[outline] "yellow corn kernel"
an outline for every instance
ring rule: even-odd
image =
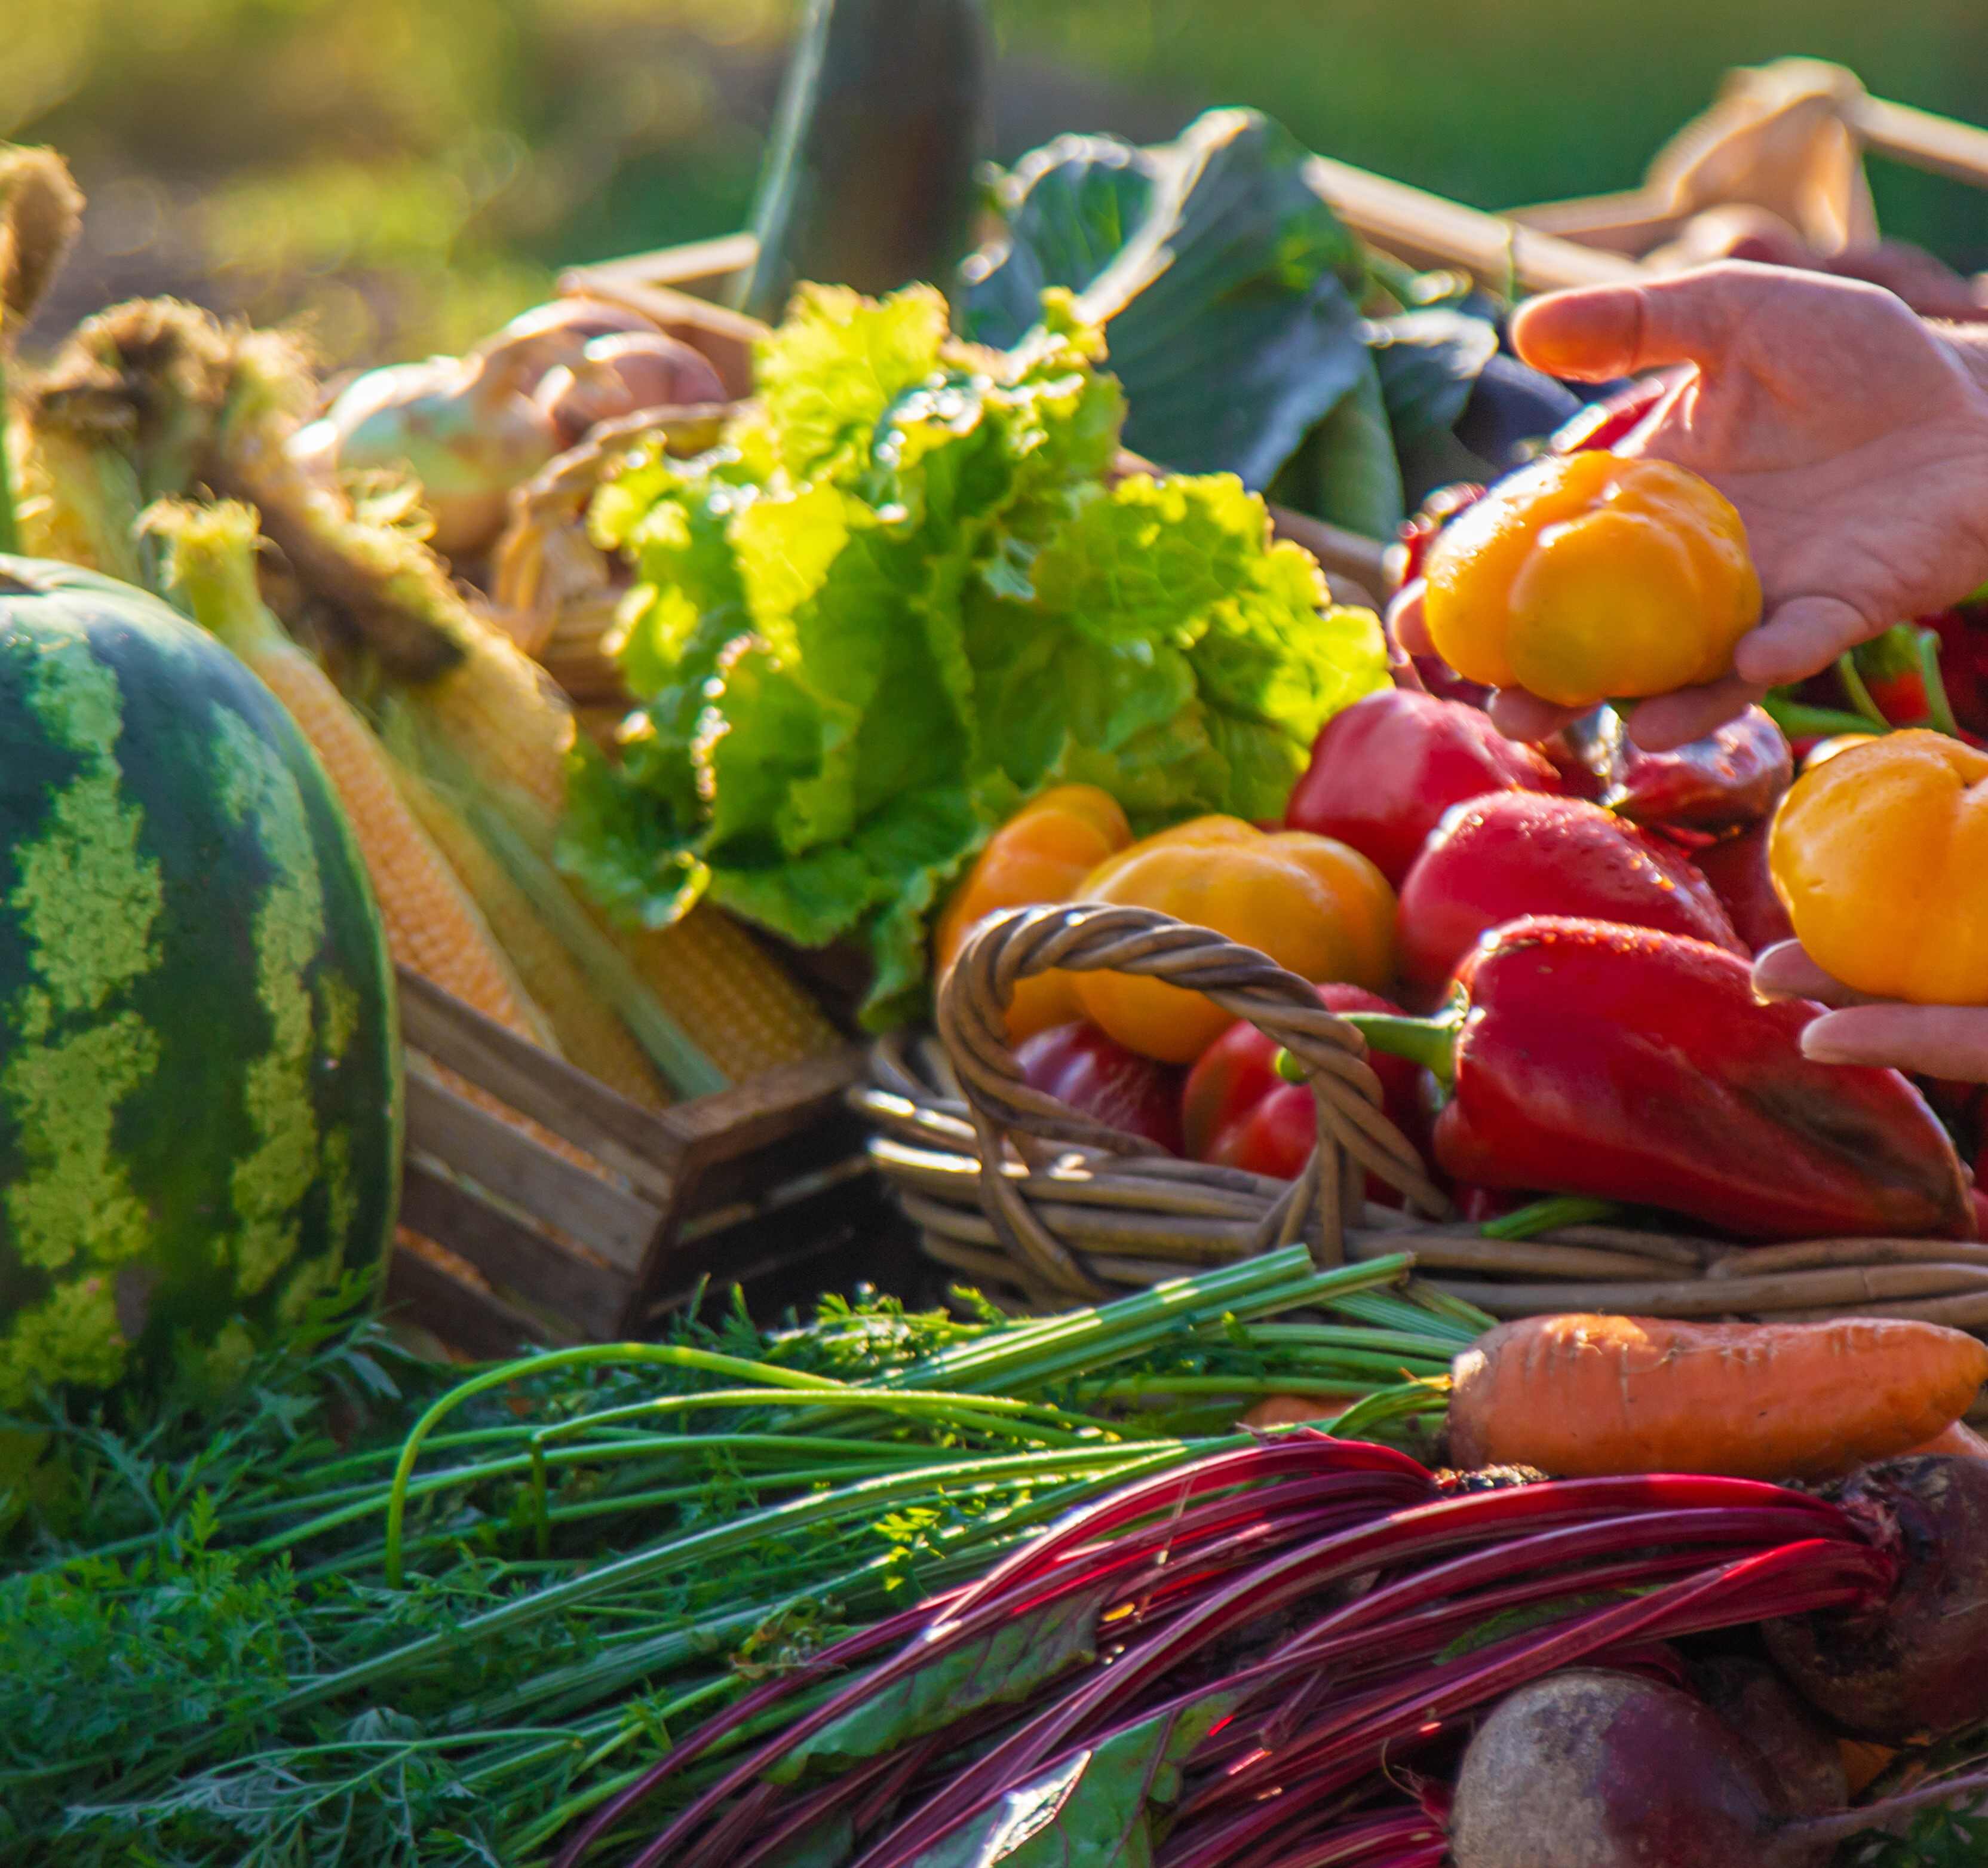
[[[733,1083],[744,1081],[767,1070],[831,1050],[840,1041],[836,1030],[808,993],[746,931],[715,907],[702,903],[668,928],[632,932],[617,927],[610,931],[644,980],[694,1044]]]

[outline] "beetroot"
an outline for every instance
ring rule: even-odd
[[[1638,1674],[1574,1668],[1527,1684],[1504,1699],[1478,1729],[1466,1751],[1450,1811],[1451,1859],[1456,1868],[1824,1868],[1836,1843],[1930,1802],[1981,1795],[1981,1779],[1956,1780],[1868,1807],[1791,1818],[1763,1753],[1689,1692]]]
[[[1822,1613],[1768,1622],[1763,1632],[1772,1658],[1808,1703],[1850,1735],[1896,1744],[1927,1733],[1941,1735],[1988,1717],[1988,1466],[1969,1460],[1917,1455],[1878,1463],[1834,1488],[1834,1497],[1851,1516],[1865,1521],[1901,1559],[1901,1575],[1887,1600],[1862,1613]]]
[[[1841,1751],[1780,1674],[1765,1661],[1744,1655],[1723,1655],[1695,1660],[1689,1667],[1690,1684],[1704,1702],[1730,1729],[1749,1741],[1767,1768],[1767,1781],[1780,1795],[1783,1816],[1798,1819],[1840,1809],[1848,1800],[1849,1789]]]
[[[1452,1855],[1459,1868],[1753,1868],[1780,1820],[1777,1801],[1764,1762],[1707,1707],[1684,1691],[1638,1677],[1595,1670],[1569,1670],[1522,1688],[1501,1703],[1471,1739],[1458,1778],[1451,1819]],[[1784,1858],[1790,1863],[1825,1861],[1827,1847]]]

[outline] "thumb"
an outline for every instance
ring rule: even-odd
[[[1723,358],[1743,321],[1757,308],[1762,292],[1773,289],[1773,269],[1727,262],[1645,283],[1579,288],[1549,294],[1530,300],[1514,314],[1510,333],[1521,360],[1549,374],[1574,379],[1608,380],[1682,363],[1709,367]]]

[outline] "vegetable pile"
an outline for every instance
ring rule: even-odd
[[[1614,703],[1722,676],[1760,602],[1737,515],[1692,475],[1608,452],[1650,404],[1641,384],[1590,411],[1501,354],[1497,302],[1363,249],[1320,198],[1306,153],[1254,112],[1211,112],[1164,149],[1065,137],[1002,180],[999,241],[964,262],[979,22],[950,4],[928,19],[961,105],[929,174],[862,154],[837,128],[872,9],[814,10],[739,294],[773,326],[576,296],[527,311],[464,355],[371,371],[328,398],[299,343],[163,300],[113,307],[32,369],[7,348],[81,207],[52,156],[0,154],[1,360],[0,560],[0,712],[11,724],[0,988],[0,1856],[73,1864],[695,1868],[1804,1868],[1831,1860],[1949,1868],[1988,1847],[1988,1447],[1969,1428],[1988,1371],[1979,1091],[1803,1054],[1818,1005],[1756,998],[1750,961],[1792,930],[1852,986],[1936,1003],[1988,998],[1976,929],[1918,939],[1921,904],[1973,890],[1988,668],[1971,613],[1913,621],[1689,747],[1646,754]],[[1719,1276],[1864,1249],[1894,1268],[1966,1271],[1967,1294],[1766,1325],[1603,1315],[1624,1287],[1510,1323],[1409,1281],[1408,1251],[1325,1270],[1296,1246],[1073,1313],[1016,1319],[968,1292],[931,1315],[868,1295],[779,1331],[732,1316],[465,1371],[421,1362],[367,1322],[398,1175],[394,964],[652,1109],[827,1048],[835,1027],[750,933],[859,960],[867,1023],[915,1023],[991,916],[1061,902],[1157,909],[1268,955],[1365,1038],[1353,1074],[1429,1169],[1348,1237],[1371,1253],[1455,1204],[1494,1311],[1540,1264],[1663,1280],[1685,1226],[1730,1245]],[[1304,1064],[1199,993],[1100,970],[1025,980],[1004,1012],[1024,1081],[1229,1189],[1303,1175],[1320,1128]],[[1340,605],[1263,496],[1398,543],[1443,660],[1392,665],[1374,612]],[[577,616],[613,717],[583,714],[530,661]],[[1502,739],[1483,703],[1513,682],[1586,714],[1537,749]],[[444,1070],[440,1085],[610,1182],[620,1176]],[[830,190],[862,292],[800,277],[833,248]]]

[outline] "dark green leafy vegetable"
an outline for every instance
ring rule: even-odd
[[[1376,540],[1391,540],[1406,514],[1403,483],[1382,379],[1370,360],[1354,384],[1306,439],[1273,486],[1270,496],[1339,526]]]
[[[811,289],[762,350],[759,408],[733,423],[720,448],[691,462],[647,452],[600,491],[592,516],[597,537],[632,554],[639,574],[619,657],[640,708],[625,727],[617,763],[591,757],[578,772],[561,860],[610,912],[658,925],[702,895],[804,946],[860,937],[875,967],[868,1016],[884,1023],[916,1010],[925,979],[925,925],[943,888],[1018,802],[1054,781],[1098,783],[1148,824],[1215,810],[1256,821],[1279,816],[1320,724],[1387,679],[1379,624],[1368,611],[1327,608],[1317,567],[1296,547],[1270,542],[1263,505],[1230,475],[1107,480],[1124,404],[1116,381],[1095,369],[1097,338],[1053,294],[1043,326],[1005,356],[955,343],[937,293],[912,291],[874,304],[844,291]]]
[[[1398,444],[1407,448],[1452,429],[1469,402],[1478,377],[1498,350],[1497,332],[1489,322],[1452,309],[1415,310],[1373,323],[1368,335],[1391,428]]]
[[[970,263],[964,329],[975,340],[1009,347],[1036,322],[1042,290],[1060,285],[1080,293],[1080,316],[1104,326],[1113,365],[1129,400],[1126,445],[1146,457],[1184,472],[1235,472],[1251,489],[1263,489],[1306,435],[1361,378],[1364,358],[1358,302],[1366,278],[1361,247],[1304,176],[1309,155],[1278,124],[1253,110],[1227,109],[1204,113],[1172,144],[1138,150],[1110,137],[1063,137],[1023,161],[1007,181],[1007,252]]]

